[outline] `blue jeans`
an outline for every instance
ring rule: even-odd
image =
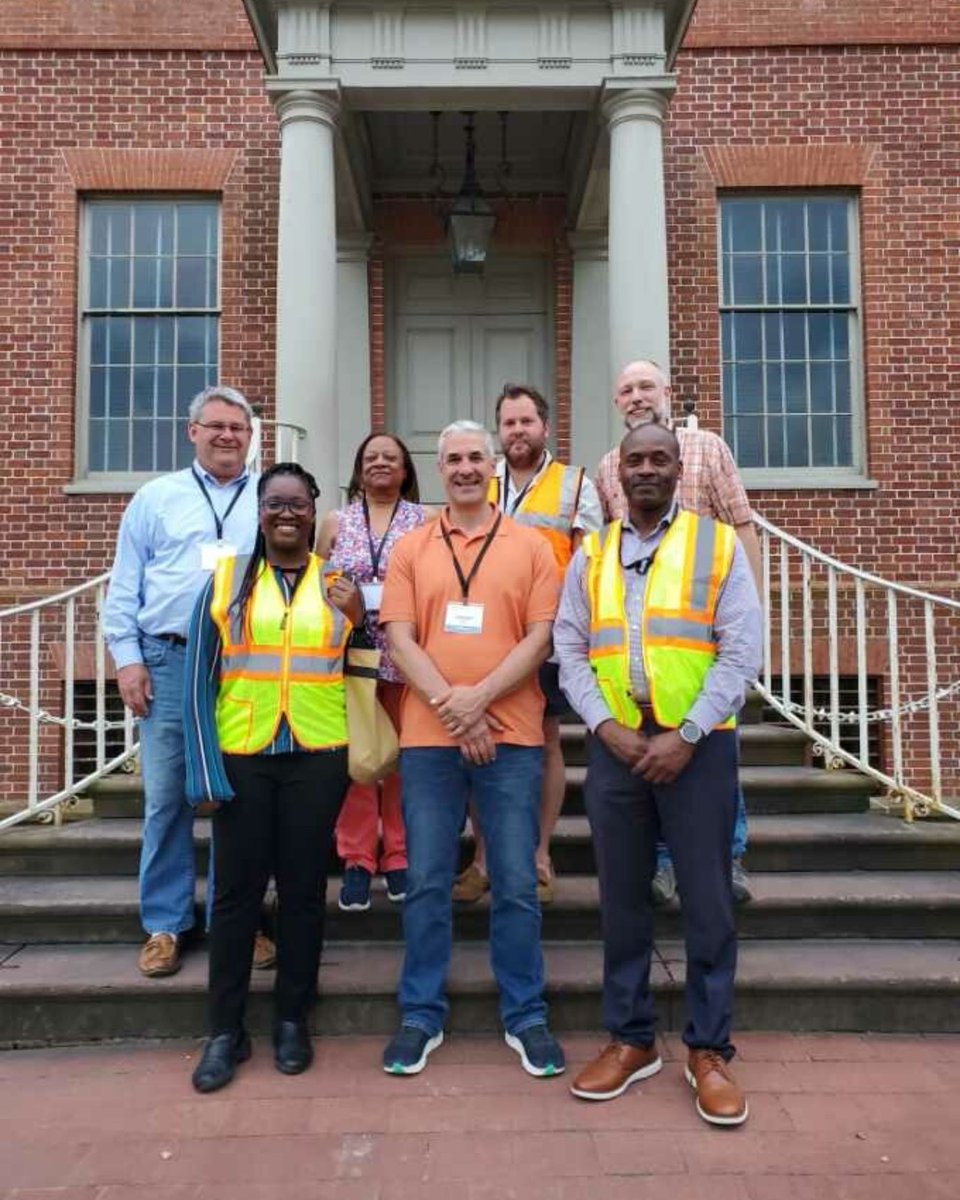
[[[444,988],[452,949],[452,888],[457,864],[459,839],[468,797],[472,796],[486,846],[487,864],[491,883],[490,936],[491,965],[500,990],[500,1016],[506,1031],[513,1034],[546,1021],[543,963],[540,942],[541,916],[536,889],[535,851],[539,838],[539,813],[543,764],[543,748],[499,745],[495,762],[479,767],[465,762],[458,748],[431,747],[403,749],[400,762],[408,859],[406,896],[403,911],[405,954],[398,995],[403,1021],[433,1036],[442,1029],[449,1007]]]
[[[143,837],[140,864],[140,906],[142,925],[148,934],[163,932],[178,934],[194,926],[195,862],[193,836],[193,811],[184,796],[185,774],[182,706],[185,648],[145,634],[141,639],[142,656],[152,678],[153,697],[148,714],[140,723],[140,753],[145,799]]]

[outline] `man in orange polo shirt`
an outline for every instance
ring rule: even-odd
[[[452,889],[458,842],[468,796],[472,795],[486,843],[491,887],[490,934],[492,964],[500,991],[500,1011],[508,1045],[519,1053],[524,1069],[536,1076],[558,1075],[564,1068],[564,1053],[547,1028],[535,862],[543,765],[543,698],[537,683],[537,668],[549,655],[559,584],[551,550],[541,535],[516,523],[488,502],[487,491],[496,466],[492,437],[476,422],[458,420],[441,432],[438,449],[439,468],[448,502],[439,519],[407,535],[393,550],[380,612],[393,658],[408,682],[401,714],[401,769],[409,874],[404,909],[405,958],[399,989],[402,1026],[384,1051],[384,1070],[397,1074],[416,1074],[425,1067],[428,1054],[442,1043],[446,1011],[445,981],[452,948]]]

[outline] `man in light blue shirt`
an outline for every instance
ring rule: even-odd
[[[145,798],[144,825],[140,869],[140,916],[148,938],[138,957],[141,973],[152,977],[176,973],[180,964],[180,936],[194,925],[195,864],[192,829],[193,813],[184,796],[185,773],[181,708],[186,635],[195,599],[220,556],[251,552],[257,528],[256,478],[247,471],[246,459],[252,435],[250,406],[239,390],[213,386],[198,394],[190,404],[188,434],[197,458],[189,468],[150,481],[135,494],[122,519],[104,615],[104,634],[117,669],[117,681],[122,700],[140,720],[140,752]]]

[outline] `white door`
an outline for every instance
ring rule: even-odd
[[[549,394],[545,262],[537,259],[498,260],[483,276],[455,276],[444,259],[424,259],[399,262],[393,274],[393,339],[388,351],[390,360],[388,406],[392,424],[413,454],[424,499],[436,502],[442,497],[435,467],[437,436],[444,426],[457,419],[470,418],[493,430],[495,401],[505,382],[528,383]]]

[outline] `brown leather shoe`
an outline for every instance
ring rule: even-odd
[[[571,1085],[571,1093],[583,1099],[601,1101],[616,1098],[634,1083],[658,1073],[662,1067],[662,1061],[655,1046],[647,1047],[635,1046],[614,1040],[609,1043],[594,1060],[579,1073]]]
[[[690,1049],[685,1076],[696,1092],[696,1110],[704,1120],[712,1124],[730,1126],[742,1124],[748,1118],[748,1104],[741,1090],[733,1078],[727,1063],[718,1051],[710,1049]]]
[[[276,945],[264,932],[257,932],[254,944],[252,965],[255,970],[267,970],[276,966],[277,958]]]
[[[470,863],[455,879],[452,897],[454,901],[467,904],[476,903],[490,887],[489,877],[477,867],[475,863]]]
[[[161,932],[150,936],[141,949],[138,960],[138,966],[141,973],[148,977],[158,977],[174,975],[181,967],[179,941],[177,936],[169,933]]]

